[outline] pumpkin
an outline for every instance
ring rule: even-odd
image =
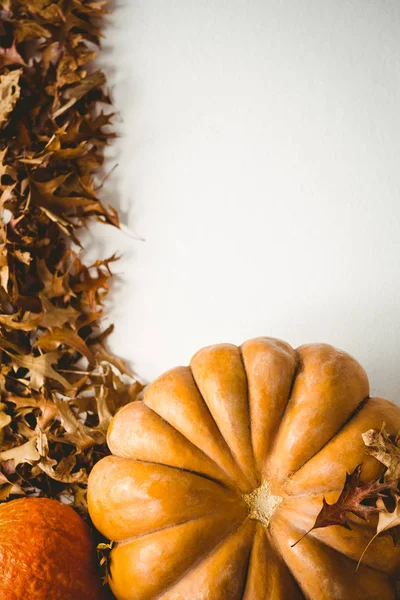
[[[63,505],[57,501],[44,498],[23,498],[0,505],[0,600],[98,600],[103,597],[102,586],[95,568],[93,557],[93,549],[88,526],[71,507]]]
[[[332,503],[339,497],[347,475],[362,463],[362,480],[378,478],[383,466],[366,453],[361,434],[386,422],[390,434],[400,430],[400,408],[383,399],[370,398],[366,371],[349,355],[326,344],[304,345],[296,350],[282,341],[259,337],[238,347],[226,343],[201,349],[191,360],[190,366],[171,369],[147,387],[143,399],[125,406],[115,415],[108,432],[108,442],[112,455],[102,459],[94,468],[89,479],[88,500],[91,519],[102,534],[114,542],[110,557],[110,586],[118,600],[343,600],[395,600],[394,573],[400,568],[400,551],[387,536],[377,537],[366,553],[357,573],[356,563],[374,532],[373,525],[354,516],[351,531],[338,525],[315,530],[294,545],[312,526],[325,498]]]

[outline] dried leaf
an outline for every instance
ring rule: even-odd
[[[83,468],[76,472],[72,473],[73,468],[76,466],[76,458],[70,454],[68,457],[64,457],[57,465],[57,461],[49,458],[43,458],[39,461],[38,465],[42,471],[46,473],[51,479],[68,484],[73,483],[87,483],[87,474]]]
[[[14,30],[16,38],[17,43],[19,43],[27,40],[31,40],[43,37],[47,38],[51,37],[50,31],[33,20],[26,19],[22,21],[17,21],[14,25]]]
[[[0,502],[7,500],[9,497],[13,488],[13,485],[1,471],[0,472]]]
[[[376,532],[365,548],[359,559],[357,566],[357,571],[368,549],[375,539],[382,533],[389,532],[393,539],[394,544],[396,545],[400,534],[400,495],[396,493],[393,495],[395,502],[395,508],[392,512],[387,510],[384,501],[380,498],[377,502],[377,507],[380,511],[378,519],[378,523]]]
[[[30,252],[24,252],[18,249],[14,251],[14,255],[17,259],[20,262],[24,264],[29,266],[32,260],[32,256]]]
[[[2,126],[7,120],[16,103],[20,96],[20,91],[19,80],[22,73],[22,68],[17,70],[11,71],[3,75],[0,75],[0,126]]]
[[[133,376],[132,372],[126,362],[122,359],[111,354],[104,345],[100,343],[96,343],[91,346],[91,349],[95,356],[98,363],[104,363],[113,365],[119,372],[130,377]]]
[[[362,434],[363,440],[366,446],[366,451],[369,455],[373,456],[387,468],[384,476],[386,481],[394,483],[396,487],[400,478],[400,449],[395,442],[391,438],[386,429],[385,424],[384,424],[379,432],[372,429]]]
[[[71,389],[71,384],[57,372],[53,369],[52,365],[56,363],[59,357],[57,353],[52,352],[38,356],[10,354],[13,362],[18,366],[24,367],[30,371],[30,385],[35,390],[40,390],[44,385],[46,377],[54,380],[61,384],[65,390]]]
[[[400,496],[397,492],[393,496],[395,503],[395,507],[393,511],[388,511],[382,499],[378,500],[377,505],[381,512],[379,513],[377,529],[377,534],[379,534],[400,527]],[[395,544],[397,539],[394,539]],[[399,533],[399,530],[396,532]]]
[[[97,428],[101,431],[106,435],[109,426],[112,419],[112,415],[109,410],[107,403],[108,390],[103,384],[100,389],[100,393],[96,397],[97,406],[97,410],[99,421]]]
[[[20,313],[9,315],[0,314],[0,323],[8,329],[13,330],[27,331],[31,331],[37,328],[41,321],[41,315],[32,315],[28,313],[25,313],[24,318],[20,320],[18,320]]]
[[[26,64],[24,60],[17,50],[15,40],[13,40],[12,46],[5,48],[0,45],[0,67],[3,67],[13,65],[17,65],[15,64],[26,66]]]
[[[104,85],[105,81],[105,77],[103,73],[99,71],[97,71],[86,77],[80,84],[70,88],[64,93],[64,97],[69,101],[53,113],[53,118],[56,119],[73,106],[76,102],[95,88]]]
[[[66,327],[56,327],[50,331],[50,330],[39,338],[34,346],[46,351],[55,350],[62,344],[68,346],[88,359],[89,363],[93,363],[94,359],[93,353],[91,351],[87,346],[84,340],[74,331]]]
[[[350,513],[359,518],[367,521],[372,514],[378,513],[381,510],[375,506],[362,503],[368,499],[372,499],[376,500],[381,496],[383,491],[388,489],[388,484],[382,484],[374,480],[365,483],[361,482],[361,475],[362,465],[359,465],[351,474],[347,474],[343,490],[335,503],[329,504],[323,498],[323,505],[312,528],[302,536],[298,542],[314,529],[337,525],[345,527],[347,529],[351,529],[351,522],[348,517]]]
[[[90,68],[101,38],[101,18],[106,11],[104,2],[77,0],[69,1],[30,0],[3,3],[3,35],[0,41],[0,211],[3,217],[0,221],[0,451],[3,455],[0,473],[0,502],[19,496],[39,495],[60,498],[67,494],[73,506],[87,513],[86,480],[94,463],[107,453],[106,430],[112,416],[121,405],[136,397],[140,387],[126,365],[103,348],[103,342],[111,330],[102,328],[102,304],[108,291],[113,257],[87,265],[82,257],[79,233],[92,217],[119,227],[116,209],[104,206],[100,198],[104,146],[116,136],[111,128],[112,114],[103,108],[111,102],[104,90],[105,75]]]
[[[20,464],[25,463],[32,464],[40,460],[40,455],[36,447],[37,437],[33,437],[23,445],[14,447],[6,451],[0,452],[0,462],[12,460],[15,467]]]
[[[60,418],[63,426],[66,432],[65,441],[76,446],[78,451],[82,451],[93,446],[97,441],[99,442],[104,441],[104,436],[93,435],[94,432],[80,423],[76,415],[72,410],[68,402],[55,398],[54,400],[59,412]]]
[[[57,307],[43,295],[40,295],[43,309],[43,315],[41,321],[41,326],[45,328],[58,328],[68,323],[73,328],[75,328],[79,313],[71,305],[66,308]]]
[[[0,404],[0,446],[4,438],[4,428],[8,426],[12,420],[10,415],[5,412],[6,406],[5,404],[1,403]]]

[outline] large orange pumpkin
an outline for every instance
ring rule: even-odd
[[[29,498],[16,500],[0,505],[0,600],[97,600],[104,598],[100,578],[96,572],[92,544],[88,527],[73,509],[54,500],[42,498]]]
[[[400,430],[400,409],[386,400],[369,397],[369,384],[364,370],[351,356],[328,345],[313,344],[294,349],[280,340],[257,338],[239,347],[227,344],[208,347],[195,354],[189,367],[180,367],[167,372],[148,387],[143,400],[125,406],[115,416],[107,436],[112,455],[101,460],[91,473],[89,484],[89,510],[94,523],[103,534],[115,542],[110,559],[110,585],[118,600],[320,600],[395,600],[394,572],[400,568],[400,551],[387,536],[373,542],[356,574],[357,560],[373,534],[373,525],[354,517],[352,531],[336,526],[315,530],[293,548],[294,544],[312,525],[325,497],[330,502],[336,500],[344,484],[346,472],[352,472],[359,463],[363,463],[362,477],[367,480],[379,476],[381,465],[366,453],[361,434],[371,428],[380,428],[384,420],[391,434]]]

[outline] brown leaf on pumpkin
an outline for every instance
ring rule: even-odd
[[[379,432],[372,429],[361,435],[366,446],[366,451],[369,455],[373,456],[386,467],[386,471],[384,475],[385,481],[389,482],[397,487],[400,477],[400,449],[395,440],[394,437],[389,435],[384,424]]]
[[[365,482],[361,482],[361,475],[362,465],[359,465],[351,474],[347,474],[343,490],[335,503],[329,504],[323,498],[323,505],[318,515],[312,528],[301,537],[296,544],[313,530],[318,528],[322,528],[334,525],[344,526],[347,529],[351,529],[351,523],[347,515],[352,514],[359,518],[367,521],[371,515],[380,512],[380,509],[373,505],[369,504],[362,504],[366,500],[376,500],[381,497],[384,490],[388,490],[388,484],[379,482],[375,480]]]
[[[379,514],[376,532],[367,545],[361,555],[356,568],[358,569],[368,549],[372,543],[380,534],[389,533],[392,537],[394,545],[396,545],[400,537],[400,494],[394,493],[391,495],[395,502],[395,507],[393,511],[388,510],[382,498],[378,499],[376,504],[380,512]]]
[[[400,494],[395,492],[392,496],[395,502],[395,507],[393,511],[389,511],[386,507],[382,499],[378,499],[377,505],[381,512],[379,513],[377,529],[377,535],[386,532],[390,532],[393,537],[393,540],[396,545],[399,538],[400,530]]]

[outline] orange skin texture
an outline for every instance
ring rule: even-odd
[[[293,546],[313,524],[324,499],[332,504],[342,490],[346,475],[363,462],[362,478],[366,481],[378,477],[384,467],[366,452],[361,434],[371,428],[379,429],[384,421],[392,435],[400,429],[400,408],[383,399],[369,397],[368,375],[353,357],[326,344],[308,344],[295,350],[287,343],[271,338],[255,338],[238,347],[227,343],[202,349],[192,359],[189,367],[173,368],[147,387],[143,400],[124,406],[115,416],[108,431],[108,444],[113,455],[99,461],[89,477],[88,502],[91,518],[101,533],[115,542],[110,557],[110,587],[118,600],[350,600],[395,600],[395,574],[400,570],[400,547],[394,547],[389,535],[376,538],[366,553],[359,571],[355,572],[358,559],[374,533],[377,519],[366,522],[352,516],[352,531],[336,526],[313,530],[305,539]],[[280,501],[266,521],[250,511],[245,497],[266,482]]]
[[[99,576],[96,572],[93,553],[94,549],[91,540],[88,526],[71,507],[63,505],[54,500],[42,498],[27,498],[16,500],[0,505],[0,600],[99,600],[105,598]]]

